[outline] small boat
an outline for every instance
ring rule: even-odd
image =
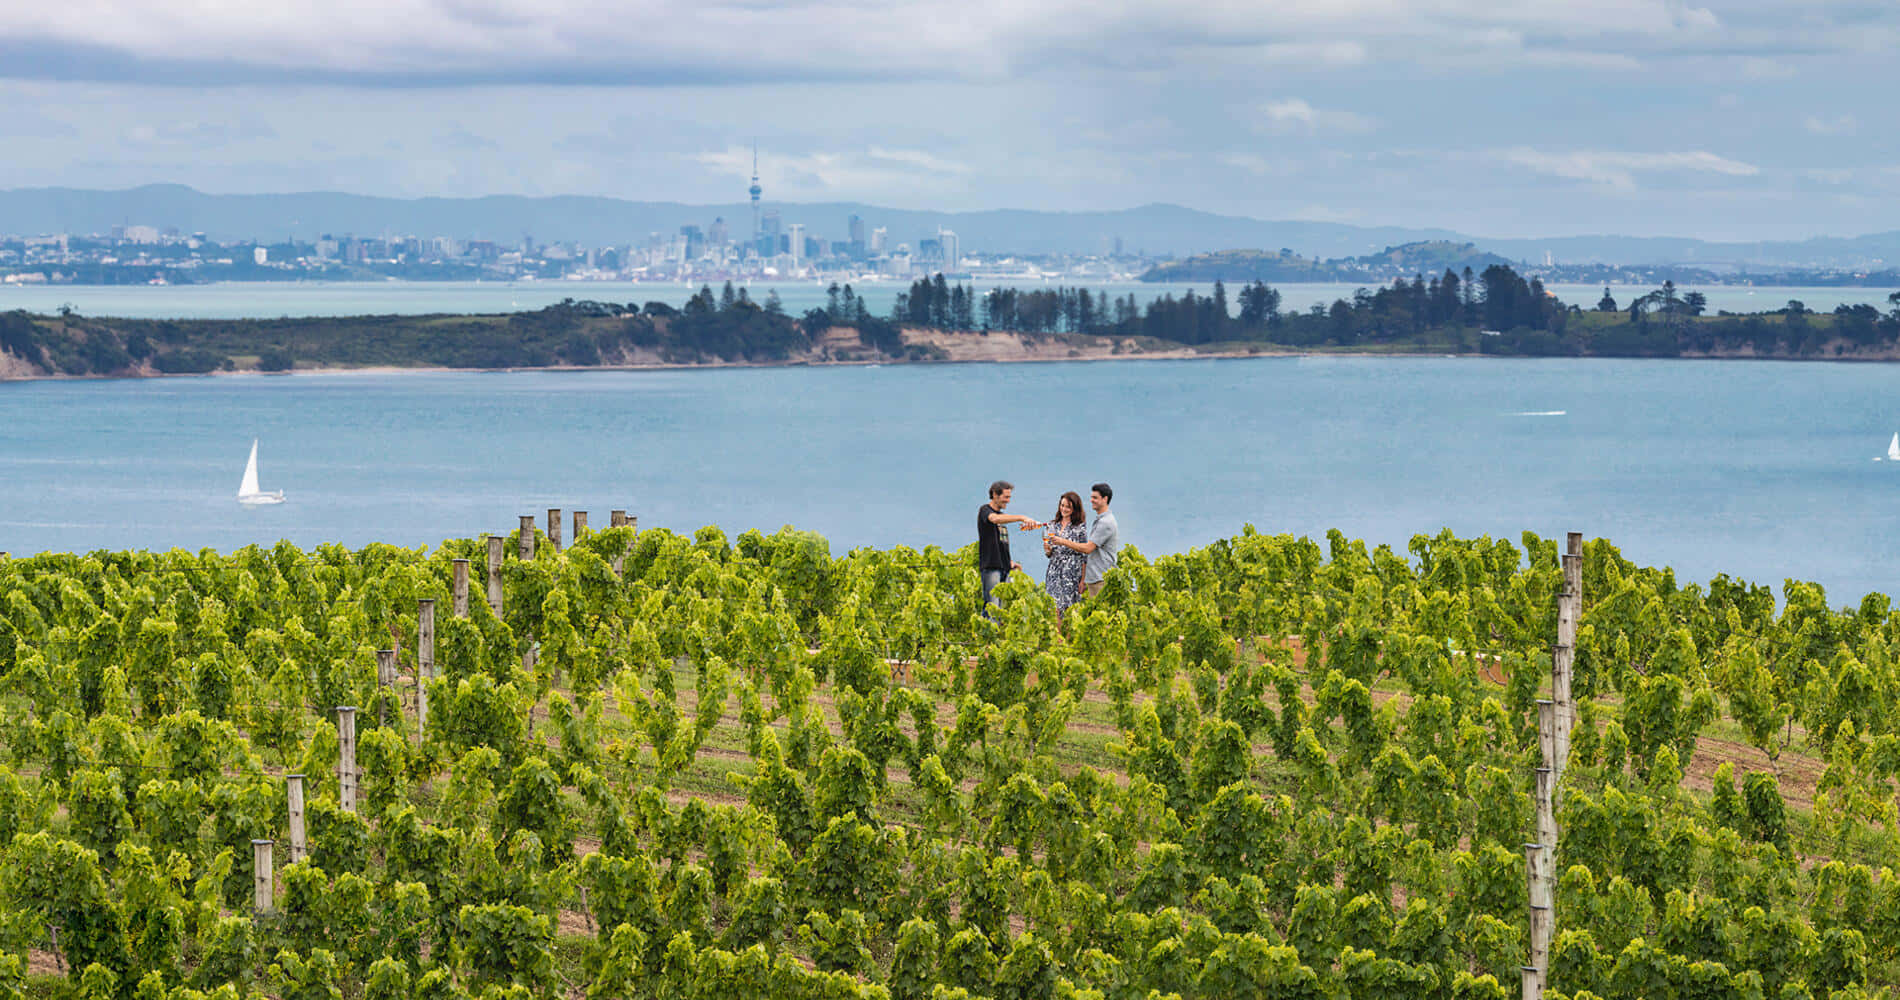
[[[286,500],[283,491],[262,492],[259,488],[257,461],[258,441],[254,439],[242,480],[237,495],[238,502],[245,505],[259,505],[280,504]]]
[[[1890,461],[1900,461],[1900,432],[1896,432],[1890,442],[1887,452],[1887,459]]]

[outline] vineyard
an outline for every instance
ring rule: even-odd
[[[1563,577],[1558,541],[1418,536],[1407,551],[1254,532],[1151,561],[1128,549],[1104,590],[1059,621],[1049,597],[1027,579],[1004,583],[994,621],[977,614],[973,552],[859,549],[837,558],[818,535],[607,528],[561,542],[528,524],[514,535],[416,550],[374,546],[0,556],[0,996],[118,1000],[582,997],[681,1000],[1126,1000],[1220,998],[1496,1000],[1517,996],[1530,945],[1526,866]],[[1882,595],[1834,609],[1815,585],[1683,584],[1595,539],[1582,546],[1582,607],[1574,644],[1575,720],[1558,800],[1548,997],[1847,1000],[1888,995],[1899,980],[1900,621]]]

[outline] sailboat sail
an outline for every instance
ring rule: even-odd
[[[258,442],[254,439],[237,496],[238,501],[242,504],[249,505],[280,504],[285,500],[282,491],[265,492],[260,489],[257,466]]]
[[[1897,432],[1890,442],[1887,452],[1887,456],[1890,461],[1900,461],[1900,432]]]
[[[238,493],[240,497],[260,493],[257,467],[257,456],[258,442],[254,439]]]

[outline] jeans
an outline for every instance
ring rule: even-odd
[[[992,597],[992,589],[1007,578],[1008,571],[1004,570],[985,569],[980,572],[983,604],[987,605],[996,604]]]

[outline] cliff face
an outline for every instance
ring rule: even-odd
[[[42,378],[49,374],[46,370],[19,357],[0,347],[0,381]]]

